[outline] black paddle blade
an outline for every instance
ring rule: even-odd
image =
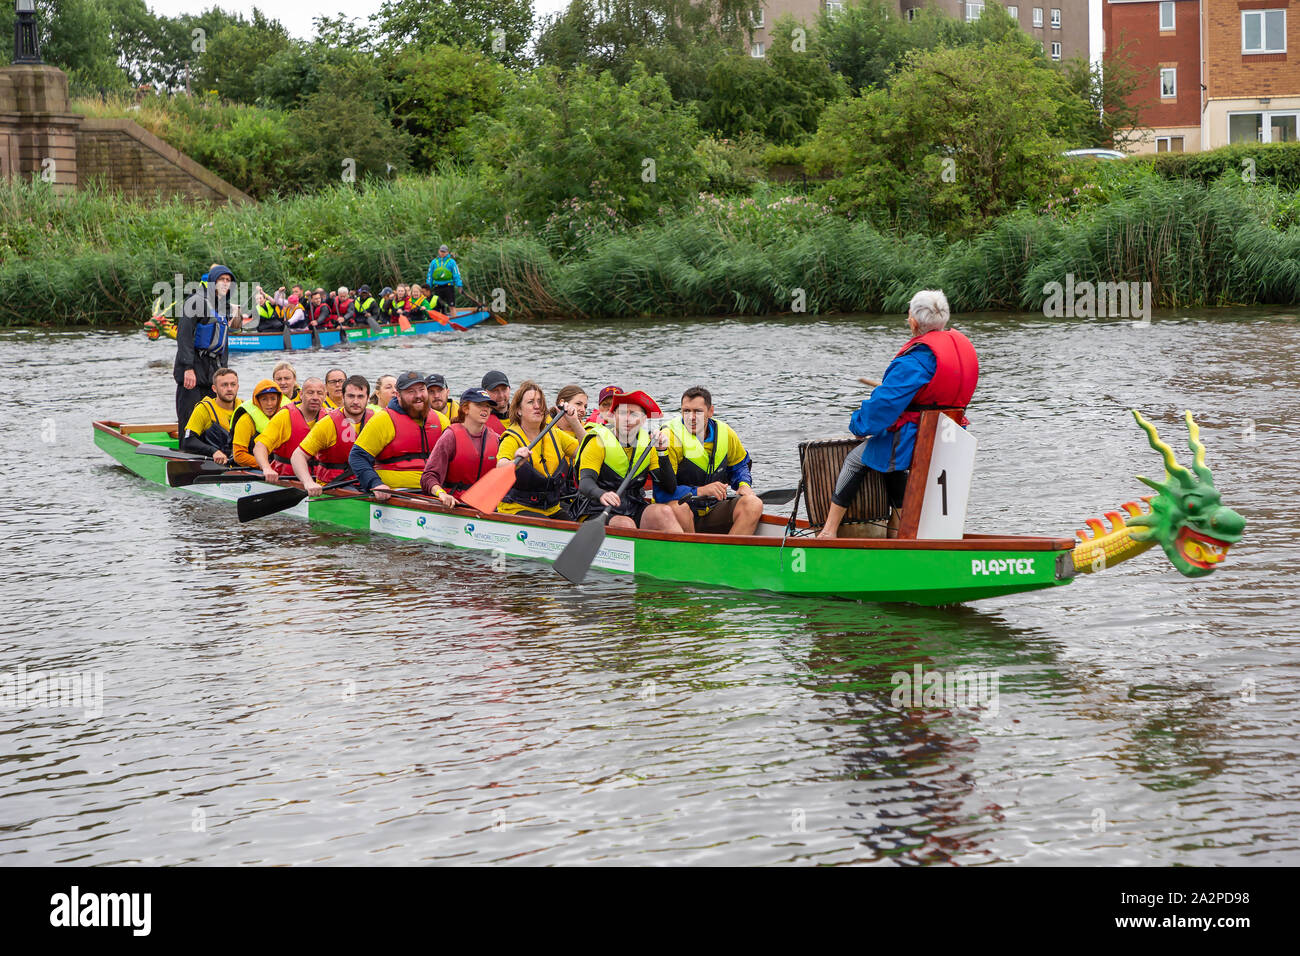
[[[573,538],[560,554],[554,564],[555,571],[575,585],[582,583],[602,545],[606,534],[606,525],[611,514],[607,508],[599,515],[588,520],[581,525]]]
[[[227,473],[228,469],[224,466],[208,460],[184,460],[172,459],[165,462],[167,484],[171,487],[183,487],[195,483],[201,476],[222,477]]]
[[[791,488],[789,489],[780,489],[763,492],[758,494],[757,497],[766,504],[778,505],[787,503],[793,499],[797,493],[797,489]]]
[[[242,497],[237,500],[237,509],[239,521],[244,523],[289,509],[308,497],[307,491],[295,488],[284,488]]]
[[[200,473],[186,483],[191,484],[216,484],[248,482],[259,482],[263,480],[262,472],[254,471],[233,470],[220,473]]]
[[[185,452],[161,446],[142,443],[136,446],[134,453],[174,459],[182,461],[211,461],[206,456]]]

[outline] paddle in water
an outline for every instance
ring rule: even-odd
[[[606,506],[597,516],[587,519],[579,528],[572,539],[557,558],[554,565],[555,571],[575,585],[582,583],[602,545],[606,534],[606,526],[612,515],[613,506]],[[618,489],[617,493],[620,499],[654,446],[651,442],[629,469]]]
[[[475,482],[460,498],[462,503],[481,512],[492,514],[517,481],[517,468],[522,462],[528,460],[527,456],[515,458],[512,467],[498,466]],[[529,453],[565,416],[558,413],[526,448]]]
[[[301,488],[289,487],[241,497],[237,502],[238,520],[243,523],[283,511],[293,507],[309,496],[307,491]],[[325,491],[356,482],[356,475],[350,475],[324,485]]]
[[[141,443],[135,447],[135,453],[160,457],[183,461],[204,461],[211,462],[211,457],[190,453],[162,446]]]
[[[462,289],[462,293],[468,299],[482,310],[487,311],[492,318],[497,322],[502,325],[508,324],[504,318],[497,314],[481,302],[470,295],[466,290]]]

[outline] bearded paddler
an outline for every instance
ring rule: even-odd
[[[219,464],[226,464],[231,453],[232,439],[231,435],[232,421],[237,406],[238,376],[233,370],[224,367],[217,370],[213,377],[214,395],[203,398],[195,407],[187,423],[179,444],[180,450],[209,457]]]
[[[880,384],[850,417],[850,432],[867,440],[850,452],[838,476],[820,538],[834,538],[847,509],[868,471],[882,472],[891,512],[888,535],[895,538],[921,413],[927,410],[954,411],[962,428],[968,425],[964,412],[976,388],[979,366],[975,348],[964,334],[945,328],[951,312],[943,291],[925,290],[916,293],[910,302],[907,322],[912,335],[887,367]]]
[[[361,431],[347,460],[362,491],[370,492],[378,501],[387,501],[392,489],[419,489],[421,476],[431,452],[449,424],[445,417],[429,408],[425,376],[415,371],[406,371],[396,380],[397,395],[380,414],[375,414]]]
[[[277,413],[254,442],[253,451],[258,467],[262,469],[265,480],[274,484],[278,477],[294,477],[291,456],[321,417],[325,395],[325,385],[321,379],[312,377],[303,382],[301,402],[287,406]]]
[[[671,496],[656,488],[655,501],[685,508],[693,522],[693,531],[715,534],[754,534],[762,515],[764,505],[752,490],[751,459],[739,437],[729,425],[715,418],[711,394],[707,388],[696,386],[686,390],[681,399],[681,415],[667,424],[670,441],[668,455],[677,478],[677,489]],[[728,497],[728,489],[735,489],[736,496]]]
[[[669,443],[668,433],[662,430],[653,441],[645,426],[649,418],[662,415],[658,405],[643,391],[610,396],[612,427],[593,422],[578,452],[579,495],[574,508],[576,519],[581,520],[597,515],[607,507],[612,509],[610,528],[634,528],[670,532],[686,530],[668,505],[647,502],[644,495],[644,477],[650,475],[656,489],[671,496],[676,491],[676,478],[667,451]],[[618,492],[631,468],[636,470],[622,495]]]
[[[202,398],[213,394],[213,376],[218,369],[227,366],[229,326],[231,315],[230,291],[234,276],[225,266],[215,265],[210,270],[202,287],[184,301],[177,323],[177,351],[173,374],[177,385],[176,402],[178,433],[183,432],[195,407]]]
[[[310,497],[318,497],[323,491],[323,486],[350,473],[349,457],[359,434],[376,412],[367,405],[369,394],[369,383],[363,376],[354,375],[347,379],[342,388],[342,408],[327,409],[290,457],[294,473]],[[313,459],[316,463],[313,470],[310,464]]]

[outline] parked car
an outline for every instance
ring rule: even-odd
[[[1117,150],[1101,148],[1083,148],[1065,151],[1063,155],[1069,157],[1083,157],[1101,160],[1123,159],[1128,158],[1128,154]]]

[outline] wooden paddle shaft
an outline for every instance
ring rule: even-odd
[[[861,377],[857,380],[862,384],[874,387],[880,386],[881,382],[871,378]]]

